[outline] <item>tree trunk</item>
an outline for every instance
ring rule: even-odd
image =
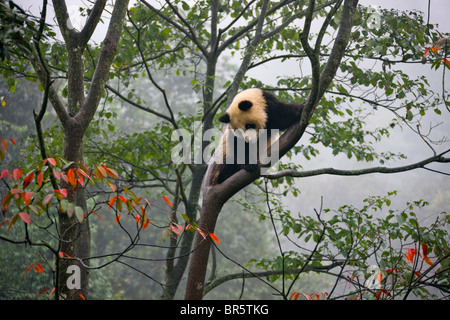
[[[99,21],[107,0],[96,0],[85,25],[81,31],[70,29],[67,23],[69,17],[65,2],[53,0],[53,4],[57,21],[68,50],[68,104],[66,108],[53,88],[49,89],[49,98],[61,122],[64,132],[63,157],[73,163],[70,167],[75,167],[77,162],[83,162],[83,137],[94,116],[100,101],[109,73],[110,68],[115,56],[122,29],[129,0],[119,0],[115,2],[108,28],[90,85],[88,93],[85,98],[83,52]],[[56,299],[87,299],[89,282],[89,261],[91,241],[89,221],[86,217],[81,223],[75,215],[69,217],[65,212],[60,212],[58,224],[59,242],[56,277]],[[67,189],[67,199],[72,205],[81,207],[87,218],[87,211],[85,188],[80,185],[74,188],[71,184],[62,182],[60,187]],[[37,52],[31,48],[32,54],[31,60],[41,82],[47,85],[49,75],[45,70],[45,61],[41,61]]]
[[[85,266],[89,266],[89,260],[84,260],[83,263],[79,260],[71,260],[67,258],[71,257],[81,259],[88,258],[90,254],[91,238],[88,217],[81,223],[74,214],[70,217],[65,213],[59,212],[59,248],[60,256],[58,260],[58,293],[65,299],[83,299],[88,296],[89,278],[89,269]],[[83,129],[72,126],[69,130],[65,130],[63,150],[63,157],[69,161],[78,162],[83,162]],[[68,190],[67,199],[71,204],[81,207],[86,214],[87,212],[86,197],[85,188],[79,184],[76,189],[70,183],[64,183],[61,187]],[[75,266],[79,268],[73,269],[68,267]]]

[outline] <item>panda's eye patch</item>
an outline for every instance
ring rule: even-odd
[[[251,129],[255,129],[256,127],[256,125],[255,124],[247,123],[245,125],[245,129],[247,130]]]
[[[252,106],[253,105],[251,101],[245,100],[241,101],[238,105],[238,108],[242,111],[246,111],[250,109]]]

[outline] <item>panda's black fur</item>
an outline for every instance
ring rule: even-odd
[[[248,171],[253,171],[259,168],[257,163],[250,163],[250,144],[245,140],[245,164],[237,164],[237,139],[243,139],[234,134],[235,130],[239,129],[245,132],[250,129],[254,129],[257,134],[248,139],[254,138],[252,142],[256,142],[259,130],[266,129],[269,135],[271,129],[285,130],[295,123],[299,122],[303,109],[303,104],[282,102],[273,94],[257,88],[251,88],[243,91],[237,94],[230,106],[224,114],[219,117],[219,121],[227,125],[222,138],[224,146],[223,159],[230,150],[227,148],[229,139],[234,139],[234,162],[230,164],[226,163],[220,165],[216,175],[217,183],[221,183],[243,168]],[[268,141],[272,138],[269,136]]]

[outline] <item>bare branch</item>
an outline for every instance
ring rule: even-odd
[[[450,163],[450,158],[443,157],[444,154],[450,152],[450,150],[446,150],[446,151],[437,155],[415,163],[408,165],[391,168],[383,167],[374,167],[370,168],[349,170],[345,170],[330,168],[326,168],[306,171],[284,170],[278,172],[266,174],[268,175],[262,175],[262,176],[269,179],[276,179],[287,176],[292,177],[296,177],[301,178],[326,174],[332,175],[349,176],[355,176],[376,173],[388,174],[393,173],[398,173],[412,170],[421,168],[424,169],[427,164],[434,163]]]
[[[208,52],[204,46],[199,42],[195,34],[195,30],[189,24],[179,13],[177,9],[168,1],[167,2],[173,11],[188,29],[183,28],[183,26],[178,23],[165,15],[158,9],[154,7],[145,0],[141,0],[145,5],[159,16],[184,34],[193,41],[206,58],[208,56]]]

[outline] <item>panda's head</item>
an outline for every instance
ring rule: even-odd
[[[219,117],[219,121],[220,121],[228,125],[228,128],[234,130],[234,134],[243,138],[248,142],[256,142],[259,134],[259,130],[266,128],[267,116],[267,110],[266,112],[267,105],[262,90],[257,88],[251,88],[253,89],[248,89],[241,92],[236,95],[231,104],[225,113]]]

